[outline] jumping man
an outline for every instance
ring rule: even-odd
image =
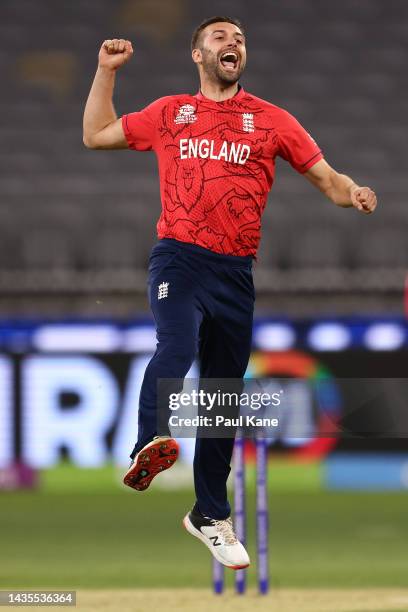
[[[202,378],[242,379],[249,361],[255,296],[252,277],[252,263],[260,240],[261,218],[274,178],[275,158],[280,155],[339,207],[353,207],[366,214],[372,213],[376,206],[376,195],[370,188],[357,186],[349,177],[338,173],[325,161],[318,145],[293,116],[286,111],[245,91],[238,82],[246,66],[246,42],[243,27],[236,19],[218,16],[206,20],[195,29],[192,39],[192,59],[198,68],[200,88],[198,93],[166,96],[153,102],[142,110],[117,117],[112,102],[116,71],[133,56],[132,42],[121,39],[105,40],[99,52],[99,63],[85,108],[83,138],[85,146],[92,149],[131,149],[139,151],[155,150],[159,165],[162,211],[157,225],[158,241],[151,252],[148,282],[149,300],[157,328],[157,348],[146,369],[140,395],[138,440],[131,454],[132,464],[123,480],[136,490],[145,490],[157,474],[172,465],[178,456],[178,444],[173,438],[157,436],[157,379],[184,379],[198,351]],[[197,438],[194,462],[196,504],[183,520],[186,529],[206,544],[216,559],[228,567],[239,569],[250,565],[248,554],[235,535],[231,518],[226,486],[234,443],[233,439]]]

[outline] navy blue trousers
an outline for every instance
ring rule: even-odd
[[[242,379],[248,364],[251,346],[253,315],[255,297],[252,276],[252,258],[217,254],[207,249],[187,243],[165,238],[160,240],[152,250],[149,265],[148,288],[149,301],[157,327],[157,348],[146,369],[140,395],[138,440],[132,453],[132,457],[157,434],[157,381],[161,378],[184,379],[198,353],[200,368],[200,378],[227,378]],[[232,438],[196,438],[194,465],[194,481],[198,508],[205,515],[217,519],[227,518],[231,511],[227,496],[227,484],[234,442]]]

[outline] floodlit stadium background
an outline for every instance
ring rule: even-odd
[[[102,40],[117,36],[133,40],[134,59],[118,73],[115,100],[118,115],[141,108],[156,98],[173,93],[197,91],[197,77],[189,56],[190,33],[200,20],[215,13],[240,17],[247,30],[248,64],[242,83],[247,90],[291,111],[321,145],[329,164],[376,190],[380,205],[372,217],[335,207],[283,162],[278,160],[276,181],[264,215],[262,242],[255,270],[257,305],[254,332],[255,376],[271,375],[271,359],[284,357],[289,377],[298,358],[308,361],[313,372],[326,371],[334,378],[397,378],[404,396],[408,354],[408,326],[404,311],[404,286],[408,259],[405,145],[406,141],[408,4],[402,0],[289,1],[241,0],[199,3],[186,0],[37,0],[3,0],[0,7],[0,61],[2,85],[0,123],[0,474],[1,588],[47,586],[206,586],[210,561],[200,549],[177,532],[179,521],[193,499],[188,467],[163,476],[163,485],[141,500],[121,489],[117,467],[125,465],[137,431],[136,415],[141,376],[156,343],[146,296],[146,269],[160,207],[155,155],[86,150],[82,144],[82,114]],[[407,508],[408,456],[405,430],[400,436],[349,437],[302,452],[311,442],[276,440],[271,446],[270,502],[280,530],[271,529],[272,570],[272,584],[287,586],[403,586],[402,514]],[[158,580],[153,561],[161,545],[145,541],[152,526],[145,516],[161,521],[160,538],[175,542],[180,556],[192,560],[185,572]],[[105,534],[106,545],[118,553],[107,560],[98,550],[98,530],[117,517],[127,526],[137,520],[144,530],[133,547],[114,523]],[[357,556],[347,555],[347,547],[366,520]],[[306,567],[295,553],[299,544],[314,555],[314,565]],[[192,442],[183,443],[184,466],[191,462]],[[130,559],[143,564],[136,579],[128,568]],[[383,564],[374,558],[378,545],[383,546]],[[11,491],[34,486],[23,498]],[[31,563],[35,549],[42,551],[41,562]],[[61,551],[51,540],[57,532],[62,539]],[[369,489],[362,498],[349,491]],[[165,519],[160,516],[158,504],[167,510]],[[305,519],[302,531],[296,507]],[[340,552],[334,563],[333,548]]]

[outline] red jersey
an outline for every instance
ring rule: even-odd
[[[165,97],[157,100],[141,111],[122,116],[122,125],[130,148],[139,151],[154,150],[158,160],[162,210],[157,226],[158,237],[196,244],[216,252],[224,254],[255,257],[260,240],[261,218],[274,177],[276,155],[285,158],[298,172],[303,173],[324,157],[317,144],[295,118],[286,111],[246,92],[241,87],[235,96],[222,102],[213,101],[200,94],[194,95],[184,94]]]

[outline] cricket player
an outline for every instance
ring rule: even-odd
[[[157,227],[158,241],[151,252],[148,282],[149,301],[157,327],[157,348],[146,370],[140,395],[138,440],[131,454],[132,464],[123,481],[138,491],[146,490],[157,474],[173,465],[179,453],[175,439],[157,435],[157,380],[162,379],[184,379],[198,351],[201,378],[242,379],[249,361],[255,296],[252,275],[252,263],[260,240],[261,218],[274,179],[275,159],[279,155],[338,206],[355,209],[367,215],[376,208],[376,195],[370,188],[357,185],[352,179],[335,171],[325,160],[317,143],[289,112],[246,91],[239,82],[245,68],[247,55],[245,32],[239,21],[231,17],[217,16],[206,20],[197,27],[192,36],[192,59],[198,70],[200,85],[198,93],[169,95],[152,102],[144,109],[117,117],[112,101],[117,70],[132,58],[132,42],[122,39],[105,40],[100,48],[98,66],[84,112],[83,139],[85,146],[92,149],[131,149],[137,151],[154,151],[158,160],[162,208]],[[197,438],[194,459],[195,505],[183,520],[187,531],[206,544],[215,558],[227,567],[238,569],[249,566],[249,555],[234,534],[226,488],[234,442],[232,438]]]

